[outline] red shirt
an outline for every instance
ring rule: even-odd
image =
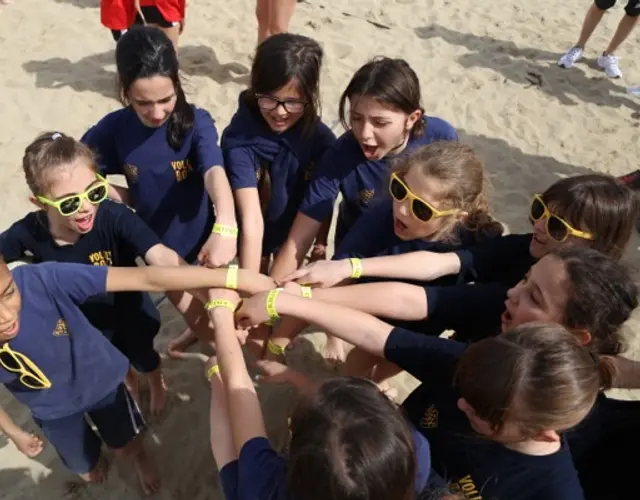
[[[135,9],[134,0],[101,0],[101,23],[106,27],[113,30],[121,30],[130,28],[135,23],[135,18],[137,13]],[[185,8],[186,0],[140,0],[140,7],[151,6],[155,6],[160,12],[165,20],[169,22],[181,22],[185,16]]]

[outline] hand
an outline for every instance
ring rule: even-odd
[[[241,328],[251,328],[256,327],[266,322],[270,319],[266,307],[267,297],[270,292],[261,292],[243,300],[239,308],[236,312],[236,324]]]
[[[295,281],[300,284],[309,285],[316,288],[328,288],[336,285],[351,277],[351,262],[347,259],[336,261],[329,261],[323,260],[312,263],[284,277],[279,281],[278,285],[291,281]]]
[[[9,436],[19,450],[25,455],[30,458],[34,458],[41,453],[44,447],[44,443],[39,437],[34,434],[25,432],[21,430],[13,436]]]
[[[313,263],[317,261],[326,259],[326,245],[318,243],[313,245],[311,254],[309,258],[309,263]]]
[[[212,233],[203,246],[198,255],[198,260],[201,265],[214,268],[224,266],[230,263],[236,257],[237,251],[237,239],[223,236],[216,233]]]
[[[289,367],[276,361],[258,360],[255,365],[259,372],[258,377],[268,383],[284,383],[289,382],[289,376],[292,371]]]

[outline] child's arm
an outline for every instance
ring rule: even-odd
[[[294,271],[299,267],[312,244],[322,225],[322,223],[300,212],[296,216],[288,237],[275,258],[270,275],[274,277],[276,280]]]
[[[125,205],[130,205],[130,196],[128,188],[112,184],[109,185],[108,197],[113,200],[117,202],[121,203]]]
[[[212,357],[206,365],[205,370],[206,375],[210,382],[211,393],[210,412],[210,443],[215,462],[219,471],[226,465],[239,457],[234,444],[231,425],[228,409],[226,391],[219,371],[211,368],[218,366],[216,357]]]
[[[242,225],[242,231],[240,235],[240,248],[239,259],[240,267],[254,271],[259,273],[262,254],[262,245],[264,233],[264,222],[260,204],[259,194],[257,189],[252,187],[237,189],[235,192]]]
[[[22,453],[31,458],[35,457],[43,450],[44,444],[42,440],[33,434],[29,434],[15,424],[9,415],[0,406],[0,430],[11,440]]]
[[[292,385],[300,391],[306,393],[313,392],[320,384],[320,383],[308,377],[302,373],[284,364],[275,361],[263,360],[259,360],[256,365],[260,372],[259,377],[266,382],[271,383],[286,383]]]

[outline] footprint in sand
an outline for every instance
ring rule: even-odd
[[[341,43],[331,43],[330,49],[335,55],[337,59],[344,59],[348,57],[352,52],[352,47],[346,44]]]

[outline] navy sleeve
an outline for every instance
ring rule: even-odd
[[[132,251],[134,255],[143,258],[149,249],[156,245],[161,243],[160,239],[135,212],[126,206],[115,202],[105,201],[103,206],[99,209],[107,209],[112,212],[113,217],[114,231],[118,236],[118,240],[124,242]]]
[[[29,249],[28,243],[32,238],[27,227],[26,219],[21,220],[16,222],[8,229],[0,235],[0,252],[6,262],[12,262],[20,259],[25,256],[25,251]]]
[[[333,261],[352,257],[364,258],[378,256],[383,250],[389,246],[389,239],[393,239],[396,235],[393,231],[393,216],[392,201],[385,201],[373,207],[360,217],[343,238],[333,257]]]
[[[215,166],[223,166],[224,162],[221,149],[218,144],[218,134],[213,120],[210,114],[204,110],[196,108],[195,111],[194,134],[193,138],[197,165],[194,167],[203,175],[211,168]]]
[[[335,202],[340,191],[340,186],[342,179],[346,173],[343,165],[338,160],[338,156],[337,147],[333,147],[326,151],[314,173],[314,175],[308,186],[305,196],[299,208],[300,212],[317,221],[322,222],[331,216]]]
[[[275,452],[266,438],[258,437],[246,442],[240,451],[238,462],[239,466],[238,481],[238,500],[285,500],[286,496],[284,493],[286,474],[285,460]]]
[[[235,190],[245,188],[257,188],[258,183],[256,166],[257,160],[254,153],[247,148],[238,147],[223,151],[225,168],[232,189]]]
[[[108,268],[107,266],[97,266],[71,263],[49,262],[38,264],[48,279],[48,285],[53,289],[59,290],[61,294],[70,297],[72,301],[78,304],[84,303],[88,298],[98,294],[102,294],[106,293],[106,283]]]
[[[98,164],[103,175],[122,174],[122,162],[120,161],[115,143],[115,133],[117,125],[116,114],[113,113],[106,116],[84,134],[80,141],[92,149],[97,157]]]
[[[224,494],[225,500],[239,500],[238,493],[238,481],[239,467],[238,460],[234,460],[234,461],[227,463],[219,472],[221,486]]]
[[[455,129],[451,124],[444,120],[436,117],[427,117],[427,129],[426,134],[431,138],[431,142],[444,141],[458,141],[459,139],[458,135]]]
[[[466,348],[465,344],[448,339],[425,335],[400,328],[394,328],[388,338],[384,348],[385,359],[397,365],[421,381],[432,383],[451,384],[458,360]]]

